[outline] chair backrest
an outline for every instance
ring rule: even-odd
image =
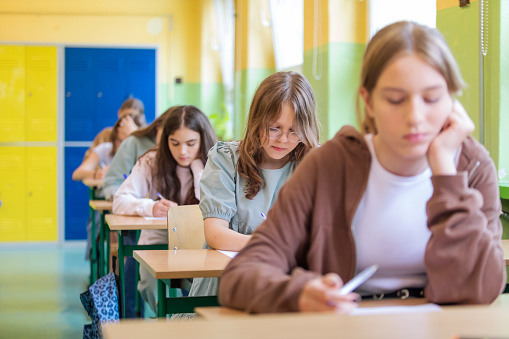
[[[175,249],[202,249],[205,241],[203,217],[198,205],[182,205],[184,206],[171,207],[168,212],[168,247],[170,250]]]

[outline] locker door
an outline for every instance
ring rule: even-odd
[[[56,147],[27,147],[26,152],[26,164],[27,170],[26,189],[27,205],[26,218],[27,240],[32,241],[57,241],[57,194],[56,190],[57,186],[57,156]]]
[[[0,147],[0,179],[0,199],[1,203],[0,210],[0,241],[26,241],[25,220],[26,203],[25,168],[25,147],[17,147]]]
[[[82,48],[65,48],[65,141],[92,141],[97,132],[95,126],[96,98],[95,81],[93,73],[94,71],[94,49]]]
[[[96,49],[96,68],[95,70],[97,94],[96,129],[97,132],[108,126],[113,126],[117,119],[117,112],[123,101],[127,99],[126,87],[125,49]]]
[[[156,84],[155,73],[155,49],[132,49],[130,50],[126,50],[127,87],[129,94],[142,100],[145,107],[145,113],[147,121],[150,122],[154,120],[155,116],[155,88]]]
[[[25,141],[25,46],[0,46],[0,138],[0,142]]]
[[[88,189],[83,183],[74,181],[72,179],[72,173],[81,163],[84,155],[87,149],[86,147],[65,147],[65,240],[79,240],[86,239],[86,226],[89,214],[88,203]]]
[[[47,47],[27,46],[26,51],[26,141],[57,141],[57,51],[56,47]]]

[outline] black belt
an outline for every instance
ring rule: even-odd
[[[420,298],[424,297],[424,289],[420,288],[404,288],[394,292],[369,295],[362,296],[362,300],[370,300],[393,299],[406,299],[412,297],[416,298]]]

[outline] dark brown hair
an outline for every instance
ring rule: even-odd
[[[359,105],[360,89],[365,88],[370,95],[373,91],[381,74],[394,58],[407,54],[415,54],[426,62],[444,77],[450,94],[458,94],[465,85],[457,64],[442,34],[436,29],[421,25],[414,22],[402,21],[387,26],[377,32],[368,45],[363,60],[360,87],[358,95],[357,108],[357,114],[363,133],[369,133],[378,134],[374,119],[360,109]]]
[[[258,88],[251,103],[245,135],[239,146],[239,157],[237,165],[237,172],[248,181],[244,190],[246,198],[253,199],[265,184],[260,172],[263,152],[261,140],[261,136],[269,134],[269,124],[280,117],[283,104],[286,102],[290,104],[294,110],[297,124],[297,132],[301,141],[289,156],[296,166],[310,150],[318,146],[319,134],[316,101],[311,85],[303,75],[291,71],[274,73],[265,79]]]
[[[123,111],[123,110],[132,108],[133,109],[137,110],[138,114],[131,114],[131,116],[138,127],[143,127],[147,126],[146,119],[144,112],[144,105],[142,101],[136,98],[129,98],[123,102],[120,108],[119,107],[119,112]],[[124,116],[119,116],[119,121],[122,117]]]
[[[169,113],[172,108],[171,108],[167,110],[153,121],[150,125],[144,128],[139,129],[131,134],[131,135],[136,137],[139,138],[147,137],[148,138],[154,138],[157,134],[157,130],[163,126],[164,122],[164,121],[169,114]]]
[[[178,164],[171,154],[168,141],[169,137],[183,126],[200,134],[200,148],[198,157],[205,164],[207,160],[208,151],[212,148],[217,141],[216,135],[206,115],[199,108],[191,106],[176,106],[171,108],[166,112],[167,116],[164,122],[163,129],[159,146],[150,151],[157,152],[152,169],[153,187],[165,197],[181,205],[195,204],[199,203],[194,194],[194,185],[189,191],[184,201],[180,201],[180,193],[181,185],[176,172],[176,168]]]

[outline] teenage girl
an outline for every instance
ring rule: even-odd
[[[199,183],[206,159],[208,150],[214,145],[217,140],[215,133],[207,117],[196,106],[176,106],[169,110],[162,129],[159,146],[149,151],[139,159],[128,178],[124,181],[115,194],[113,202],[113,213],[120,214],[161,217],[165,217],[172,206],[198,204],[200,196]],[[140,267],[140,280],[138,287],[142,296],[155,312],[156,282],[147,271]],[[142,245],[155,244],[166,244],[168,240],[167,230],[142,230],[138,244]]]
[[[200,208],[204,218],[204,228],[207,247],[223,250],[239,251],[246,245],[255,230],[264,220],[263,215],[267,213],[274,203],[280,189],[306,154],[318,146],[319,134],[315,96],[307,79],[297,72],[278,72],[265,79],[257,89],[250,107],[245,136],[240,142],[220,142],[210,151],[201,182],[201,193]],[[217,295],[218,278],[194,279],[189,296]]]
[[[160,136],[165,118],[169,115],[170,108],[156,119],[148,126],[134,132],[124,140],[117,151],[105,176],[103,189],[104,195],[107,200],[112,200],[115,193],[125,179],[131,172],[138,159],[150,149],[159,143]],[[136,316],[135,305],[135,291],[136,287],[135,276],[135,259],[128,256],[125,260],[124,272],[125,276],[125,291],[126,311],[125,318],[132,318]],[[123,238],[126,245],[132,245],[136,244],[136,231],[129,231]]]
[[[146,119],[144,113],[144,106],[141,100],[134,98],[129,98],[123,102],[117,113],[119,120],[125,117],[127,119],[123,121],[121,127],[127,126],[135,124],[138,127],[134,129],[142,128],[146,126]],[[112,129],[111,127],[107,127],[97,134],[92,143],[91,147],[87,150],[85,154],[84,158],[85,160],[95,147],[104,142],[109,141],[110,135]]]
[[[475,126],[454,96],[462,89],[463,83],[458,67],[443,37],[437,30],[408,22],[399,22],[380,30],[369,43],[363,61],[360,91],[365,107],[365,115],[361,133],[349,126],[343,127],[334,138],[308,156],[280,192],[277,202],[244,250],[235,257],[222,275],[219,296],[222,305],[252,312],[313,311],[346,311],[354,307],[359,294],[366,298],[424,296],[431,302],[440,304],[461,303],[491,303],[505,286],[506,275],[500,239],[502,232],[499,216],[501,208],[495,167],[486,150],[470,136]],[[339,289],[359,272],[375,263],[379,270],[353,293],[342,294]]]
[[[130,134],[139,128],[131,117],[127,115],[119,119],[115,124],[109,134],[109,141],[101,143],[92,149],[77,169],[73,173],[72,178],[76,181],[80,181],[84,179],[103,179],[106,174],[114,156],[120,145]]]

